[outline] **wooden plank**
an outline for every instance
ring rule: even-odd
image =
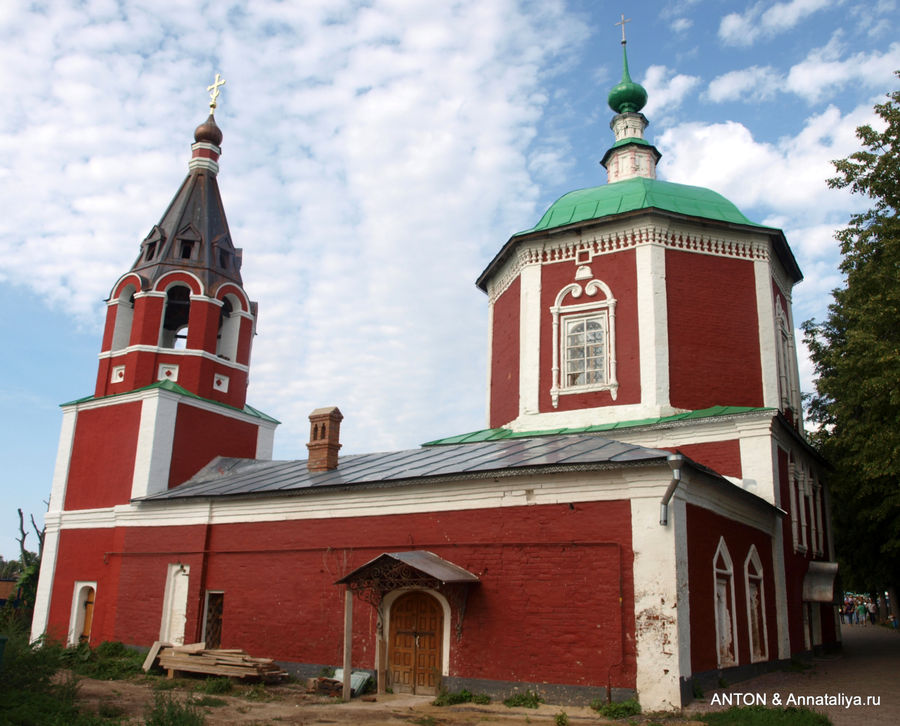
[[[160,641],[155,641],[151,647],[143,664],[142,668],[146,673],[151,669],[161,649],[170,645],[171,644]]]

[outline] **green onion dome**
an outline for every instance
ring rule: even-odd
[[[608,96],[608,103],[611,109],[617,113],[637,113],[646,105],[648,97],[645,89],[639,84],[632,81],[628,70],[627,55],[625,51],[625,45],[623,41],[623,71],[622,80],[612,88]]]

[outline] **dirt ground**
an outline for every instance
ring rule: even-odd
[[[304,687],[298,684],[267,686],[265,699],[258,697],[260,690],[253,691],[244,686],[237,686],[232,694],[207,697],[224,701],[224,705],[205,706],[207,726],[283,724],[352,724],[356,726],[389,726],[417,724],[421,726],[474,726],[479,723],[494,726],[516,726],[522,724],[547,724],[555,726],[557,715],[564,711],[571,726],[582,724],[628,723],[609,721],[590,708],[542,704],[538,709],[508,708],[501,703],[484,705],[466,704],[443,707],[432,706],[432,697],[387,694],[371,702],[355,698],[348,704],[328,697],[306,694]],[[198,699],[204,696],[192,690],[200,681],[186,679],[179,681],[179,688],[163,691],[154,690],[153,686],[159,679],[136,679],[128,681],[102,681],[80,678],[79,699],[84,709],[96,712],[116,710],[129,718],[128,724],[142,724],[145,713],[157,694],[164,693],[180,700],[191,698]],[[689,726],[698,722],[683,719],[665,720],[666,726]],[[646,717],[635,717],[638,722],[651,720]]]

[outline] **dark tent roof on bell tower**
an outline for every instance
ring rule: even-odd
[[[211,112],[207,120],[195,129],[189,173],[163,215],[141,244],[141,252],[131,269],[144,279],[145,289],[152,286],[163,275],[175,271],[189,272],[197,276],[203,284],[207,295],[214,295],[217,288],[225,282],[233,282],[241,286],[241,250],[234,248],[217,182],[218,163],[223,135]]]

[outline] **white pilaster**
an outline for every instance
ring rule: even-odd
[[[257,442],[255,458],[259,460],[271,460],[273,456],[274,442],[275,424],[266,424],[264,423],[259,425],[257,432]]]
[[[525,266],[520,273],[520,335],[519,358],[519,415],[536,414],[539,410],[540,350],[541,290],[541,267],[539,263]]]
[[[665,247],[657,244],[642,244],[635,249],[637,284],[641,387],[641,398],[642,406],[663,416],[670,409],[669,388],[669,351],[665,265]]]
[[[131,498],[139,498],[167,490],[172,455],[178,402],[176,398],[163,395],[158,394],[145,398],[142,403],[138,440],[136,450]]]
[[[52,484],[48,512],[61,512],[64,507],[67,481],[73,446],[77,417],[77,406],[63,407],[63,417]]]
[[[761,371],[763,390],[763,407],[780,408],[776,344],[778,340],[775,329],[775,313],[773,295],[773,284],[769,262],[765,260],[754,260],[755,286],[756,290]]]
[[[689,665],[689,639],[682,641],[684,628],[689,628],[689,620],[682,624],[682,608],[687,602],[686,575],[679,576],[679,559],[686,559],[686,540],[683,555],[678,556],[676,533],[678,526],[674,517],[666,527],[659,525],[659,497],[631,499],[631,520],[634,557],[634,602],[637,667],[636,687],[643,709],[648,711],[680,709],[682,705],[680,679],[682,675],[688,675],[690,671],[683,673],[682,664],[686,657]],[[683,523],[683,506],[674,509]],[[686,650],[686,656],[679,651]]]
[[[58,555],[59,537],[59,517],[49,514],[45,517],[45,533],[39,578],[32,621],[31,640],[35,640],[45,633],[49,622],[49,610],[51,599],[53,582],[55,575],[55,567]]]

